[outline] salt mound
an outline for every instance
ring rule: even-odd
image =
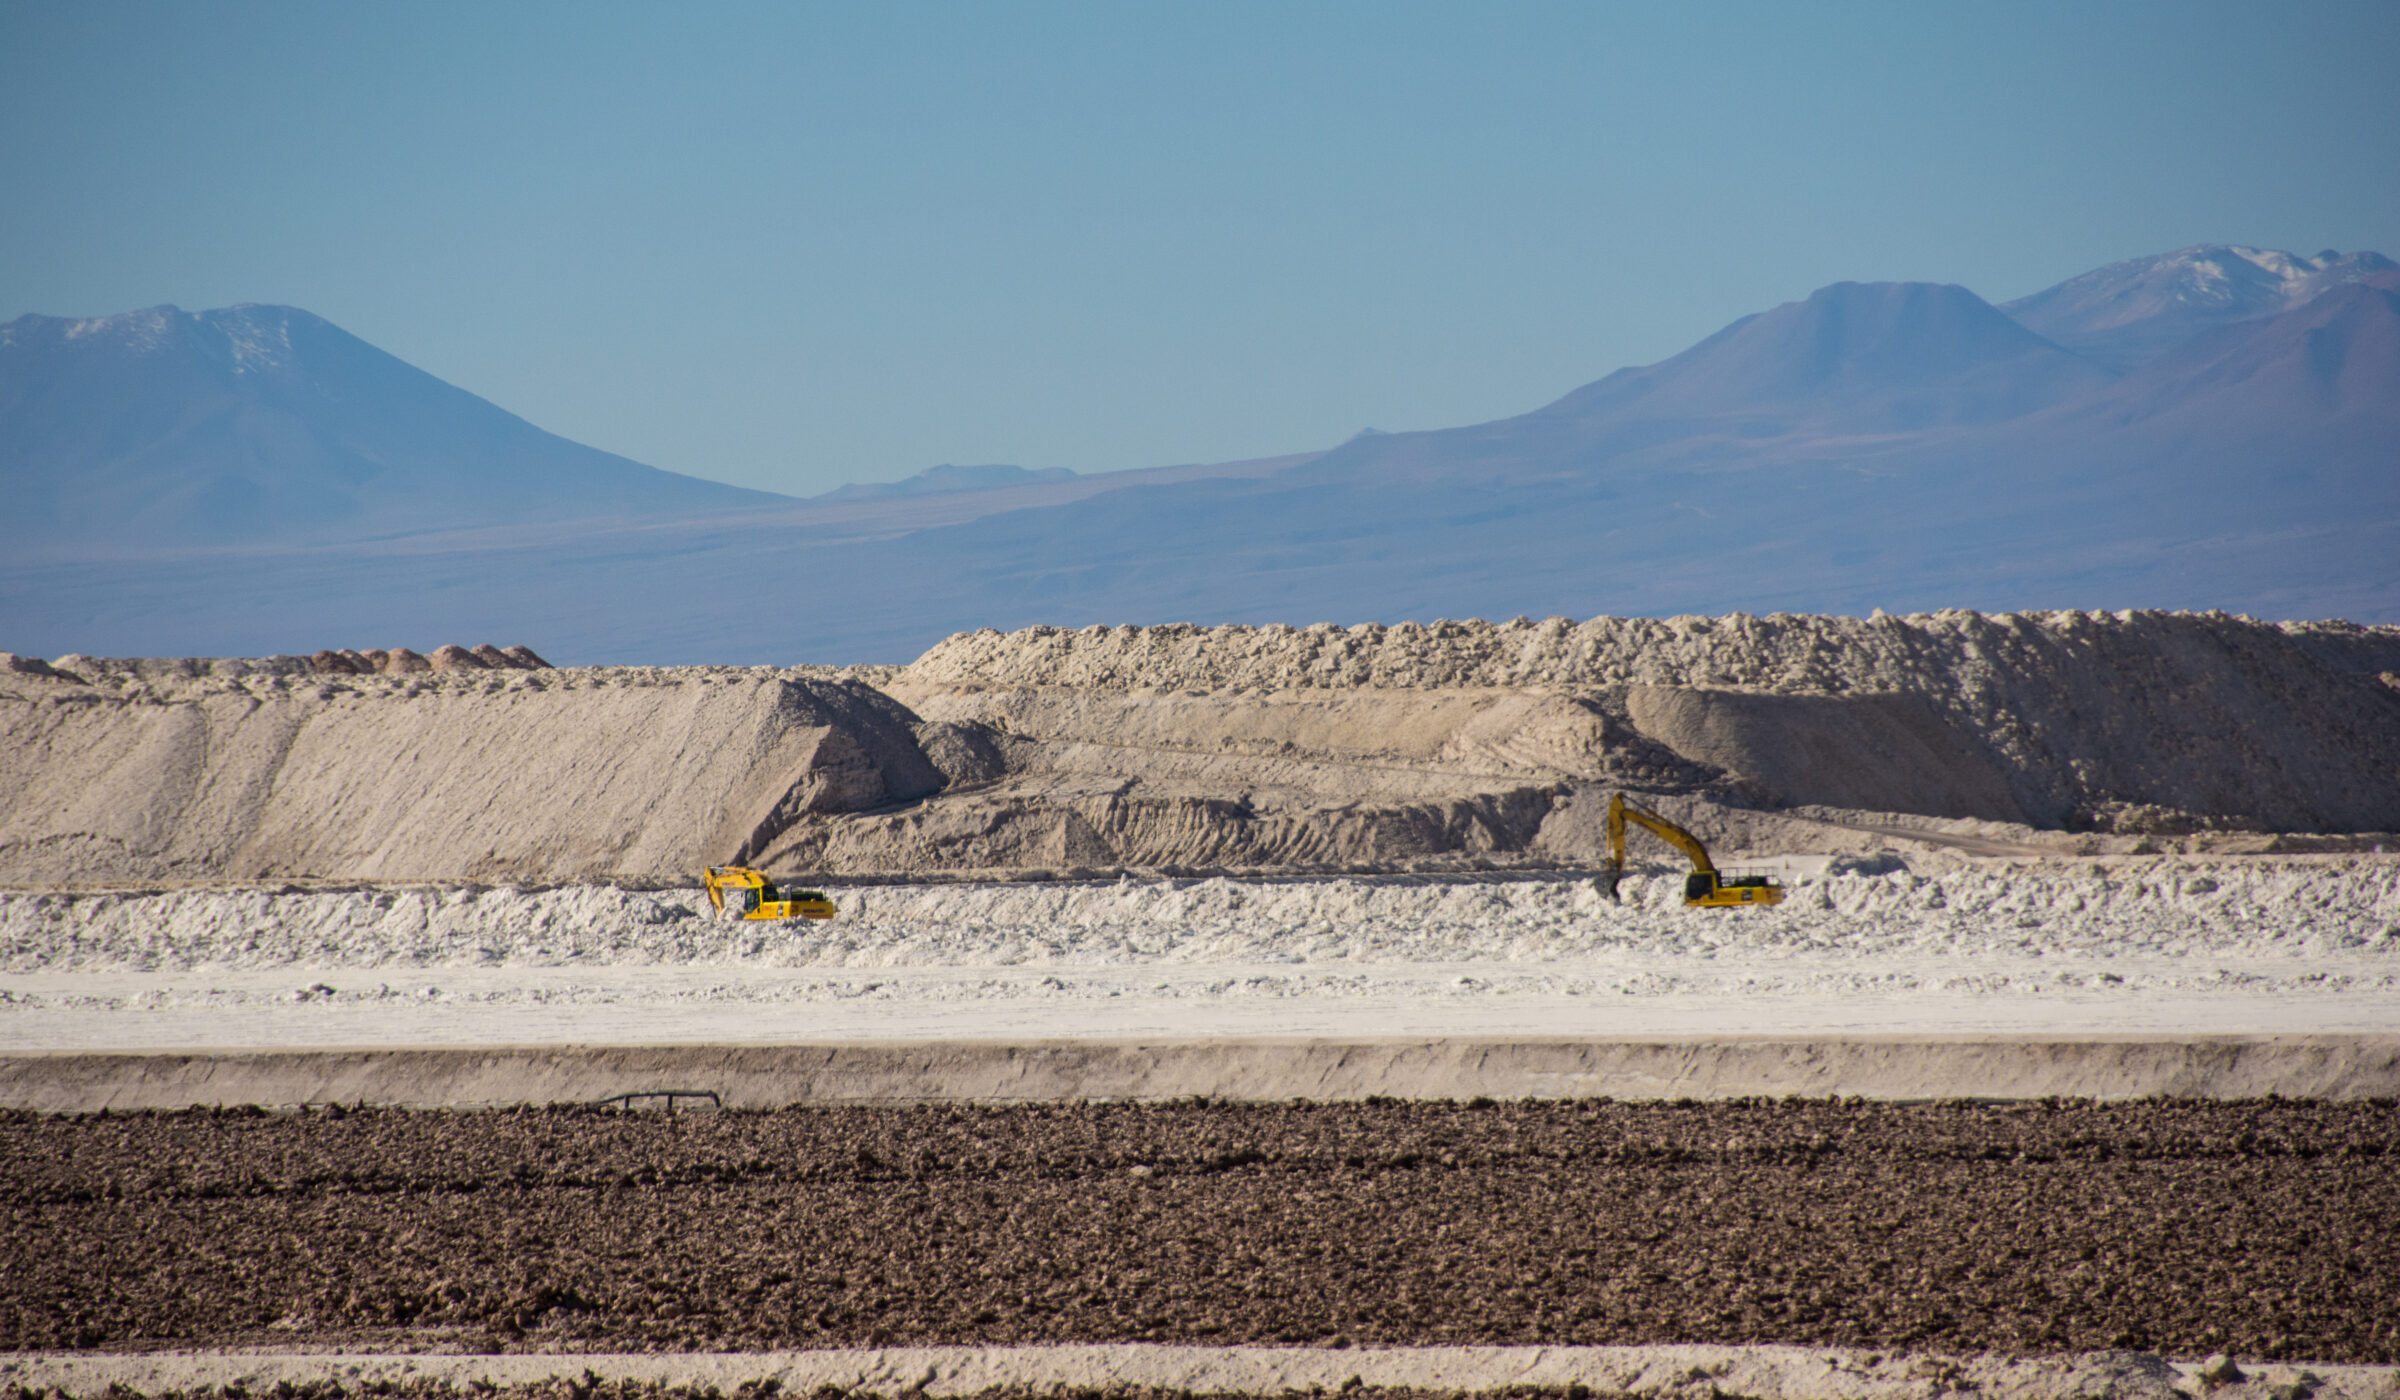
[[[2218,614],[2148,612],[2001,614],[1950,611],[1909,617],[1733,616],[1335,626],[1046,628],[961,634],[934,646],[893,684],[900,695],[1027,686],[1101,693],[1350,691],[1539,688],[1584,695],[1675,755],[1740,780],[1764,803],[1915,812],[2070,828],[2174,831],[2228,826],[2281,831],[2384,831],[2400,828],[2400,683],[2400,627],[2325,622],[2276,624]]]
[[[1941,614],[1911,618],[1735,617],[1337,627],[1045,629],[951,637],[908,668],[504,668],[464,648],[309,659],[115,661],[76,657],[0,668],[0,881],[36,883],[251,879],[688,879],[705,862],[844,875],[1573,868],[1599,859],[1606,794],[1630,789],[1700,833],[1720,855],[1855,852],[1926,840],[1979,857],[2066,853],[2072,841],[2266,842],[2234,833],[2377,833],[2400,829],[2400,627],[2263,623],[2219,614]]]
[[[942,781],[915,746],[906,710],[865,685],[740,672],[653,679],[599,673],[539,671],[360,677],[259,675],[133,678],[117,689],[48,686],[4,707],[7,743],[0,747],[0,877],[29,884],[143,878],[211,879],[327,875],[345,878],[535,878],[695,872],[702,863],[749,858],[790,824],[809,815],[867,809],[932,793]]]

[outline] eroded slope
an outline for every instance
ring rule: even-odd
[[[92,685],[12,678],[0,692],[8,737],[0,759],[0,874],[23,883],[158,878],[552,879],[583,875],[692,873],[703,861],[746,858],[802,814],[853,810],[932,794],[942,781],[914,745],[906,712],[885,695],[855,683],[706,670],[671,676],[564,671],[487,678],[294,677],[272,674]]]

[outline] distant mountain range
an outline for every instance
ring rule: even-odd
[[[552,435],[373,347],[305,311],[278,306],[240,306],[194,314],[165,306],[87,321],[28,315],[0,326],[0,486],[12,504],[0,533],[14,550],[60,551],[235,544],[293,545],[522,522],[688,515],[787,504],[788,498],[665,472]]]
[[[251,653],[493,635],[565,660],[904,660],[950,630],[1044,622],[1397,620],[1408,617],[2164,606],[2400,622],[2400,266],[2373,252],[2315,256],[2205,246],[2106,267],[1999,308],[1954,285],[1845,283],[1739,321],[1668,361],[1614,373],[1522,416],[1450,430],[1363,434],[1330,450],[1262,461],[1095,474],[961,466],[796,501],[672,475],[565,442],[288,308],[141,312],[90,323],[27,317],[0,329],[0,482],[30,506],[1,528],[0,645],[22,652]]]

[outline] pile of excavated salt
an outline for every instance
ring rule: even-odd
[[[160,880],[643,881],[729,862],[872,877],[1107,871],[1352,873],[1588,863],[1598,851],[1592,814],[1618,788],[1644,794],[1726,854],[1909,845],[1908,822],[1969,820],[2013,829],[1962,850],[2031,854],[2040,835],[2203,841],[2189,852],[2280,833],[2369,845],[2400,828],[2400,629],[2160,613],[1944,614],[1911,618],[1749,617],[1301,629],[1153,627],[963,635],[902,671],[686,668],[318,674],[306,658],[7,664],[0,685],[0,881],[51,886]]]
[[[1636,727],[1682,752],[1756,776],[1761,759],[1786,765],[1850,725],[1917,730],[2012,793],[2015,805],[2035,824],[2140,825],[2146,813],[2231,817],[2277,831],[2394,831],[2400,820],[2400,627],[2328,622],[2271,623],[2224,615],[2162,612],[1990,614],[1951,611],[1905,617],[1766,616],[1690,617],[1340,626],[1047,628],[962,634],[935,645],[893,684],[911,697],[937,687],[1044,687],[1159,695],[1182,690],[1269,692],[1525,687],[1633,694]],[[1780,793],[1785,802],[1856,805],[1826,793],[1823,772]]]

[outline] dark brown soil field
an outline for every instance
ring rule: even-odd
[[[228,1346],[633,1350],[1126,1341],[1340,1345],[1741,1342],[2012,1352],[2117,1348],[2350,1362],[2400,1361],[2400,1105],[2301,1101],[1905,1105],[1789,1100],[1694,1103],[1143,1105],[637,1113],[581,1108],[469,1113],[204,1111],[132,1116],[0,1116],[0,1350]]]

